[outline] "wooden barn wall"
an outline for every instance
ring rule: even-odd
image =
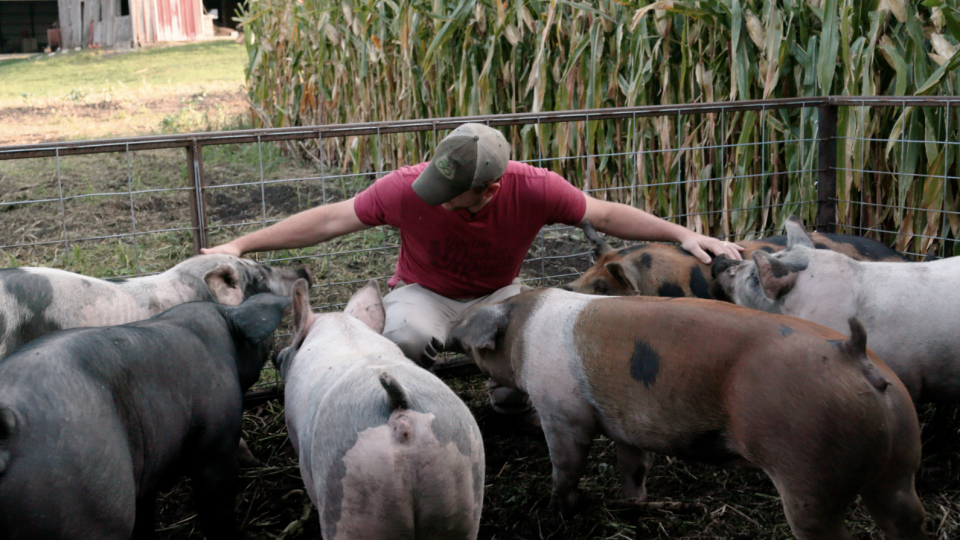
[[[81,8],[79,0],[58,0],[58,6],[61,35],[61,39],[64,48],[75,48],[81,46]]]
[[[61,27],[61,38],[65,47],[73,48],[94,46],[107,48],[128,43],[138,46],[167,41],[188,41],[202,37],[203,0],[129,0],[129,16],[120,16],[119,0],[57,0]]]

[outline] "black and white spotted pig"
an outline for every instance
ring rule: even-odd
[[[786,516],[796,537],[802,540],[849,540],[843,514],[858,496],[890,539],[923,539],[924,510],[914,490],[914,475],[920,460],[919,427],[915,409],[903,385],[866,346],[867,337],[857,320],[850,320],[851,338],[807,321],[750,310],[727,303],[690,298],[602,297],[542,288],[469,311],[449,336],[470,352],[482,371],[500,384],[526,391],[540,416],[553,465],[553,502],[562,512],[576,506],[577,489],[593,439],[600,432],[615,442],[626,498],[646,499],[645,481],[653,452],[714,463],[760,467],[771,477],[782,498]]]
[[[298,282],[294,292],[294,338],[291,346],[283,350],[277,360],[285,385],[285,411],[288,433],[299,458],[300,470],[309,496],[317,508],[324,540],[347,539],[381,540],[476,539],[483,500],[484,452],[480,431],[468,408],[444,382],[406,357],[398,346],[381,335],[385,320],[384,308],[374,281],[354,294],[343,313],[310,313],[306,282]]]
[[[617,296],[636,295],[670,297],[693,297],[730,301],[721,288],[716,285],[709,265],[705,264],[681,247],[655,243],[639,244],[615,250],[609,246],[587,220],[583,226],[585,235],[593,244],[598,262],[575,281],[562,287],[567,290],[589,294]],[[850,235],[813,233],[813,240],[817,249],[832,250],[859,260],[901,262],[907,261],[900,253],[879,242],[866,238]],[[745,259],[755,251],[778,252],[786,247],[786,236],[781,235],[758,240],[739,242],[745,248],[742,254]]]
[[[787,222],[788,249],[775,254],[754,253],[752,259],[738,262],[719,257],[714,263],[717,281],[737,304],[774,313],[780,313],[806,319],[837,330],[850,316],[861,319],[871,336],[871,348],[897,374],[916,402],[960,402],[960,258],[956,257],[907,265],[857,261],[835,253],[813,249],[814,243],[798,220],[792,219]]]
[[[146,319],[182,303],[194,301],[215,301],[228,305],[238,305],[246,298],[259,293],[272,293],[289,297],[296,279],[310,279],[307,269],[278,269],[254,261],[226,255],[199,255],[191,258],[158,275],[114,281],[107,281],[61,270],[31,267],[0,269],[0,358],[7,356],[23,344],[54,331],[70,328],[117,325]]]
[[[207,539],[239,538],[234,512],[238,475],[237,447],[241,433],[243,392],[256,381],[273,345],[271,336],[290,303],[290,298],[267,294],[253,296],[236,308],[208,301],[183,304],[150,319],[121,326],[74,329],[54,333],[29,343],[0,362],[0,538],[7,540],[153,538],[154,501],[157,491],[184,473],[192,477],[200,525]]]

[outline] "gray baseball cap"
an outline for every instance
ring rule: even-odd
[[[445,203],[473,188],[483,187],[503,176],[510,157],[510,146],[500,131],[481,124],[468,124],[456,128],[438,144],[432,160],[414,182],[412,186],[415,193],[427,204],[435,206]]]

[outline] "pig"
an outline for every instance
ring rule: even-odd
[[[306,281],[298,281],[293,292],[293,342],[276,357],[285,387],[285,414],[289,436],[299,456],[300,471],[310,498],[318,510],[322,537],[326,540],[353,539],[475,539],[478,533],[484,486],[484,450],[480,431],[468,408],[439,378],[409,360],[397,345],[381,335],[386,317],[375,281],[355,292],[343,313],[311,314]]]
[[[53,333],[27,344],[0,362],[0,539],[75,538],[124,539],[153,537],[155,495],[159,490],[184,473],[192,477],[200,525],[207,539],[240,538],[234,512],[238,475],[237,447],[241,433],[243,392],[256,381],[272,347],[272,336],[291,298],[261,293],[235,307],[209,302],[184,303],[148,320],[117,326],[74,329]]]
[[[960,403],[960,334],[957,330],[960,312],[960,257],[907,264],[857,261],[838,253],[814,249],[814,243],[799,220],[793,218],[787,221],[787,249],[775,254],[754,253],[751,260],[736,262],[721,257],[713,263],[718,283],[737,304],[768,312],[796,316],[838,330],[846,318],[855,317],[861,319],[872,338],[871,349],[890,366],[907,388],[915,402]]]
[[[843,513],[858,495],[890,539],[923,539],[924,511],[914,490],[914,475],[920,460],[919,426],[914,406],[901,382],[866,346],[866,335],[860,322],[850,319],[851,338],[807,321],[750,310],[727,303],[692,298],[600,297],[552,289],[528,291],[498,304],[469,310],[450,333],[472,356],[482,371],[499,383],[526,391],[540,416],[553,467],[552,506],[566,514],[577,505],[577,488],[593,438],[599,432],[615,442],[625,498],[643,501],[647,497],[645,481],[653,452],[713,463],[759,467],[774,481],[793,533],[801,540],[849,539]]]
[[[592,226],[588,220],[582,226],[585,236],[594,244],[597,263],[577,279],[562,288],[580,293],[615,296],[634,295],[672,297],[693,297],[730,301],[723,289],[715,284],[709,265],[705,264],[681,247],[655,243],[639,244],[615,250],[608,245]],[[814,233],[814,244],[819,249],[837,251],[859,260],[902,262],[907,260],[902,254],[875,240],[851,235]],[[786,245],[786,236],[780,235],[759,240],[740,242],[745,259],[757,249],[772,253],[782,250]]]
[[[6,357],[23,344],[51,332],[67,328],[119,325],[149,318],[182,303],[194,301],[214,301],[235,306],[254,294],[267,292],[290,297],[294,281],[303,278],[310,280],[307,269],[276,269],[252,260],[225,255],[200,255],[191,258],[158,275],[112,281],[98,279],[56,269],[31,267],[0,269],[0,358]]]

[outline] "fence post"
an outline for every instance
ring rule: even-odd
[[[837,105],[828,104],[818,108],[818,130],[819,134],[818,151],[817,213],[816,224],[817,231],[823,233],[830,233],[835,232],[837,221],[837,172],[836,168],[837,152],[837,141],[836,137],[837,125]]]
[[[205,205],[203,193],[203,178],[202,147],[196,139],[192,139],[186,149],[187,157],[187,166],[190,183],[194,191],[190,206],[192,224],[193,228],[194,250],[196,254],[200,254],[200,249],[209,246],[208,242],[205,215]]]

